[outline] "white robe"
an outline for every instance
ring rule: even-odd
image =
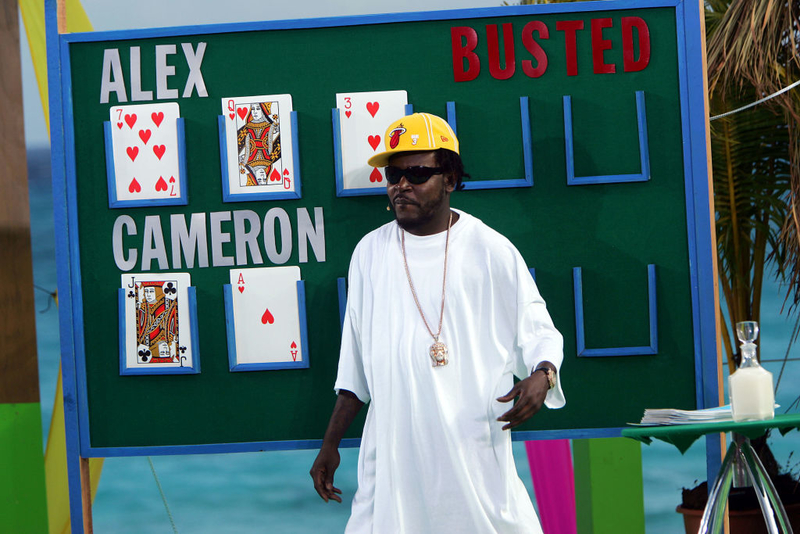
[[[347,389],[369,404],[359,455],[358,486],[346,532],[351,534],[500,533],[542,533],[538,518],[514,464],[509,431],[501,430],[504,423],[495,420],[513,405],[495,401],[513,387],[512,374],[524,379],[543,360],[560,367],[563,357],[563,339],[552,322],[534,282],[519,252],[508,240],[476,218],[459,211],[460,219],[451,227],[444,318],[441,339],[449,349],[449,365],[434,368],[428,352],[433,341],[414,302],[403,264],[399,226],[393,221],[366,235],[354,250],[349,273],[349,293],[335,390]],[[435,334],[440,318],[445,232],[421,237],[405,233],[405,244],[410,273],[428,323]],[[550,408],[561,408],[565,402],[559,381],[556,388],[548,392],[545,404]]]

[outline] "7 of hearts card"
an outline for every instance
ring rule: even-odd
[[[157,374],[195,374],[200,372],[199,347],[197,336],[196,294],[188,273],[127,273],[122,275],[122,286],[119,290],[119,313],[120,375]]]
[[[224,285],[224,293],[230,371],[249,371],[309,367],[304,284],[300,276],[300,268],[295,266],[236,269],[230,270],[230,284]]]
[[[300,198],[301,192],[297,148],[298,144],[296,112],[292,110],[292,97],[288,94],[234,97],[222,98],[222,113],[219,117],[220,152],[222,169],[223,202],[262,200],[295,199]]]
[[[110,208],[169,205],[188,205],[185,161],[184,125],[177,102],[115,106],[110,108],[110,121],[104,122],[106,162],[109,202]]]
[[[406,91],[402,90],[342,93],[336,94],[336,106],[333,110],[334,143],[337,196],[374,195],[385,195],[386,182],[383,169],[370,167],[366,161],[375,154],[384,151],[386,129],[393,122],[411,113]]]

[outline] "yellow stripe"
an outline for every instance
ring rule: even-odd
[[[421,117],[422,116],[426,124],[426,128],[428,135],[428,146],[435,149],[434,139],[432,131],[432,124],[429,115],[426,113],[421,113]]]
[[[46,126],[49,134],[49,108],[47,84],[47,64],[44,1],[40,0],[19,0],[19,6],[26,33],[35,73],[40,97],[43,108]],[[92,31],[92,26],[79,0],[66,0],[67,18],[67,28],[69,32],[85,32]]]

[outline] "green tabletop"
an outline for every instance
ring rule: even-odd
[[[778,415],[772,420],[742,422],[724,421],[707,423],[676,425],[640,426],[622,429],[622,436],[638,440],[646,444],[650,444],[653,438],[661,440],[674,445],[683,453],[701,436],[711,433],[719,433],[733,431],[752,439],[759,437],[772,428],[778,428],[782,435],[800,427],[800,413]]]

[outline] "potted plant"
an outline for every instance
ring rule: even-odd
[[[800,8],[797,0],[776,3],[757,0],[706,0],[709,94],[712,117],[721,116],[711,123],[711,132],[718,271],[722,296],[719,313],[728,372],[734,372],[740,359],[733,324],[746,320],[759,321],[762,284],[767,265],[774,268],[775,276],[788,283],[786,299],[794,312],[800,299],[800,253],[798,225],[800,221],[800,132],[800,100],[795,93],[785,92],[759,105],[730,115],[725,114],[779,91],[799,78],[800,64],[796,51],[796,14]],[[796,530],[800,530],[800,484],[792,470],[779,469],[765,437],[751,442],[772,480]],[[764,530],[764,522],[752,488],[733,488],[729,500],[731,531],[752,534]],[[684,515],[688,532],[696,532],[707,500],[707,482],[683,491],[683,502],[678,508]],[[749,519],[754,523],[737,525]]]

